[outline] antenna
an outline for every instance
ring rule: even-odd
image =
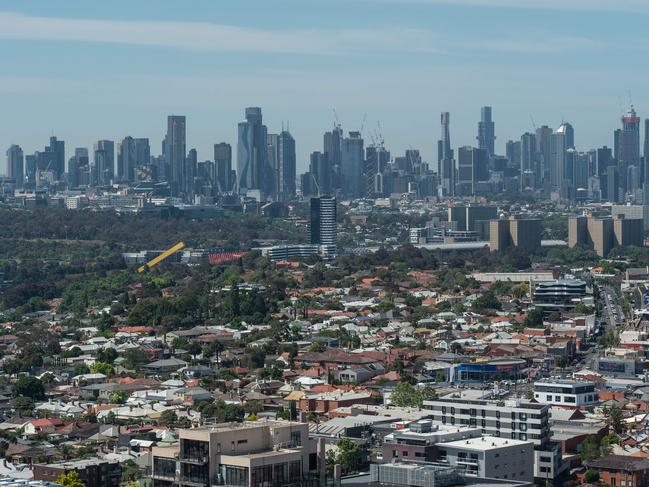
[[[633,103],[632,99],[631,90],[628,90],[629,105],[632,107],[633,107]]]

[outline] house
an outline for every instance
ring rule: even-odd
[[[173,358],[159,360],[142,366],[143,372],[151,374],[169,374],[178,371],[178,370],[187,366],[187,362],[179,359]]]

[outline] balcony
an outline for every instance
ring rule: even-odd
[[[209,455],[191,455],[187,454],[183,455],[181,453],[180,461],[183,463],[188,463],[198,465],[204,465],[209,463]]]
[[[201,476],[181,476],[180,480],[180,484],[189,486],[194,487],[204,487],[208,485],[208,478]]]
[[[153,479],[157,480],[174,481],[176,480],[176,475],[174,471],[174,473],[168,472],[155,472],[152,476]]]

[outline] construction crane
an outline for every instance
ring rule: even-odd
[[[162,253],[145,264],[138,269],[138,272],[143,273],[148,269],[152,268],[178,251],[185,247],[184,242],[180,242],[175,245]]]

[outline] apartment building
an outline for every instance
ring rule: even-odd
[[[382,458],[384,462],[403,461],[425,461],[429,462],[436,461],[438,457],[437,444],[474,438],[481,436],[481,429],[477,427],[455,426],[435,424],[430,420],[421,420],[411,424],[409,428],[396,430],[384,437],[382,448]]]
[[[568,466],[561,461],[561,452],[557,445],[551,442],[551,433],[549,425],[549,405],[516,400],[500,401],[446,397],[424,402],[424,408],[431,410],[433,415],[431,419],[436,423],[461,426],[478,427],[483,435],[488,435],[500,438],[524,441],[531,441],[534,446],[534,478],[554,478],[560,475]]]
[[[535,382],[534,387],[534,397],[536,401],[542,404],[554,405],[568,407],[574,407],[591,406],[598,403],[598,394],[595,388],[595,384],[591,382],[559,379],[546,379]]]
[[[304,487],[313,484],[320,464],[315,440],[309,439],[308,424],[288,421],[270,420],[252,422],[219,424],[200,428],[179,430],[179,445],[173,448],[165,447],[152,449],[152,468],[153,487],[194,487],[208,485],[223,485],[238,487],[260,487],[272,484],[279,487],[290,484]]]
[[[508,479],[532,482],[534,475],[534,446],[531,441],[525,441],[494,437],[483,437],[460,440],[438,444],[439,454],[438,461],[446,463],[459,469],[466,475],[475,476],[483,478]]]

